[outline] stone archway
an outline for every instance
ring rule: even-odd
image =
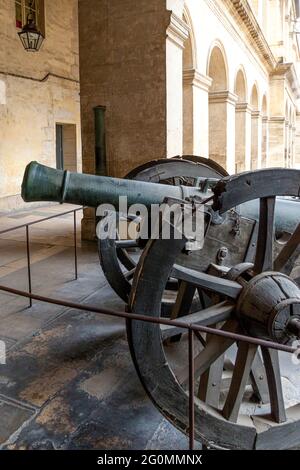
[[[262,122],[261,115],[259,107],[259,96],[258,89],[255,83],[252,88],[250,104],[252,109],[251,130],[251,170],[259,169],[261,166],[262,134]]]
[[[288,102],[286,102],[285,113],[285,135],[284,140],[285,144],[284,149],[284,166],[287,167],[288,167],[289,152],[289,136],[290,138],[289,131],[289,119],[290,111],[289,109]]]
[[[268,160],[269,140],[268,119],[268,108],[267,99],[266,95],[263,96],[262,105],[262,160],[261,167],[265,169],[268,165]]]
[[[194,145],[195,137],[195,105],[196,107],[194,92],[194,82],[196,70],[197,69],[196,62],[194,40],[192,27],[187,11],[183,15],[183,21],[186,23],[189,34],[187,40],[185,41],[183,53],[183,154],[187,155],[195,153]]]
[[[183,154],[189,154],[200,155],[208,158],[208,93],[211,81],[207,75],[199,73],[197,59],[197,48],[196,37],[194,33],[192,18],[186,6],[185,5],[183,16],[184,23],[188,32],[188,36],[184,44],[182,66],[183,64],[183,101],[182,105],[183,113]]]
[[[295,166],[295,150],[296,132],[296,113],[295,109],[293,109],[292,114],[292,134],[291,153],[291,167],[294,168]]]
[[[235,137],[236,135],[235,144],[235,170],[237,174],[248,169],[250,169],[250,161],[251,157],[250,153],[251,143],[251,112],[247,100],[247,87],[245,74],[243,69],[241,67],[236,74],[235,85],[235,93],[237,97],[235,120]]]
[[[288,168],[292,168],[293,164],[293,113],[292,104],[290,108],[289,119],[289,139],[288,156],[288,160],[287,164]]]
[[[234,166],[235,162],[234,154],[235,152],[235,130],[234,126],[235,100],[235,96],[228,91],[228,79],[226,58],[221,45],[217,44],[212,49],[209,57],[208,66],[208,75],[212,81],[209,94],[209,157],[225,168],[232,174],[235,170]],[[229,122],[233,123],[233,126],[229,126]]]

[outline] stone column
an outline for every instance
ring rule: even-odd
[[[292,131],[292,168],[295,168],[296,158],[296,144],[295,146],[296,138],[296,127],[293,126]]]
[[[251,166],[251,107],[246,103],[236,103],[236,133],[235,156],[235,166],[236,174],[243,171],[250,170]]]
[[[289,129],[289,124],[287,120],[285,123],[285,155],[284,166],[288,168],[289,156],[290,136]]]
[[[264,116],[262,119],[262,168],[265,168],[269,166],[268,164],[269,156],[269,121],[267,116]]]
[[[187,24],[173,13],[170,15],[170,23],[167,30],[166,53],[166,101],[166,148],[168,157],[172,157],[176,155],[181,155],[183,151],[183,68],[182,70],[184,42],[188,39],[189,31]]]
[[[293,164],[293,127],[291,123],[289,125],[289,139],[288,156],[288,162],[287,164],[288,168],[292,168]]]
[[[235,106],[237,99],[236,95],[228,91],[212,92],[209,95],[209,157],[216,161],[222,166],[232,175],[235,171]]]
[[[251,169],[253,170],[261,168],[262,158],[262,117],[259,111],[252,111],[252,135],[251,142],[252,140],[251,151]]]
[[[285,118],[279,116],[277,117],[271,117],[269,120],[269,166],[280,167],[285,167],[285,144],[286,140],[285,135]]]
[[[300,169],[300,113],[297,112],[296,118],[296,122],[295,141],[295,154],[294,167]]]
[[[192,69],[183,71],[183,154],[188,155],[198,155],[208,158],[208,148],[209,123],[208,104],[208,92],[212,82],[210,78],[201,74],[194,69]]]

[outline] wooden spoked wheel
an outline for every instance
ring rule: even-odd
[[[217,164],[209,159],[195,156],[185,156],[169,159],[164,159],[152,161],[137,168],[128,174],[125,178],[148,182],[173,185],[177,185],[196,186],[198,177],[211,178],[220,178],[226,176],[227,172]],[[137,263],[144,245],[137,240],[120,239],[118,227],[115,239],[100,237],[98,244],[100,261],[102,269],[108,282],[117,295],[127,303],[129,298],[132,281]],[[104,223],[100,225],[100,230],[106,232],[110,229],[108,225],[112,224],[114,220],[113,214],[111,219],[106,219]],[[175,284],[167,286],[172,289],[177,287],[173,285]],[[124,219],[124,224],[130,220]],[[134,253],[131,249],[135,249]]]
[[[180,287],[174,309],[181,322],[215,327],[224,331],[238,333],[288,344],[300,336],[300,292],[295,282],[289,277],[295,258],[299,254],[300,220],[295,220],[295,231],[280,253],[274,257],[274,219],[276,196],[298,196],[300,176],[299,170],[272,170],[257,171],[223,179],[216,186],[213,209],[227,215],[230,210],[247,201],[260,199],[259,231],[253,263],[244,263],[217,271],[215,265],[213,270],[206,273],[175,264],[185,244],[185,240],[151,240],[141,256],[134,278],[129,310],[142,315],[159,317],[164,289],[170,275],[178,280]],[[278,352],[272,349],[213,335],[196,335],[199,340],[194,359],[195,379],[195,434],[197,439],[212,447],[234,449],[282,449],[291,448],[300,444],[300,406],[285,403],[281,366]],[[187,390],[188,374],[186,343],[183,332],[174,327],[166,327],[138,321],[130,321],[128,325],[128,339],[135,366],[146,391],[161,413],[183,432],[189,433],[189,399]],[[190,313],[189,309],[192,301],[192,293],[200,289],[210,300],[210,304],[198,312]],[[182,333],[181,341],[176,343],[164,342],[165,337],[177,336]]]

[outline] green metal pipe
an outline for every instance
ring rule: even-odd
[[[94,108],[95,132],[95,171],[96,175],[103,176],[107,176],[108,174],[107,168],[106,147],[105,119],[105,115],[106,109],[104,106],[98,106]]]

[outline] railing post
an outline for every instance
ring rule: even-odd
[[[195,424],[194,403],[194,389],[195,381],[194,377],[195,373],[194,368],[194,334],[193,329],[189,328],[189,343],[188,347],[189,355],[189,449],[194,451],[195,435]]]
[[[78,264],[77,245],[77,224],[76,211],[75,209],[73,213],[74,215],[74,253],[75,271],[75,280],[79,279],[78,278]]]
[[[28,281],[28,288],[29,294],[32,294],[32,290],[31,273],[31,268],[30,249],[29,231],[29,227],[30,226],[26,225],[26,243],[27,261]],[[32,305],[32,298],[29,298],[29,306],[31,309]]]

